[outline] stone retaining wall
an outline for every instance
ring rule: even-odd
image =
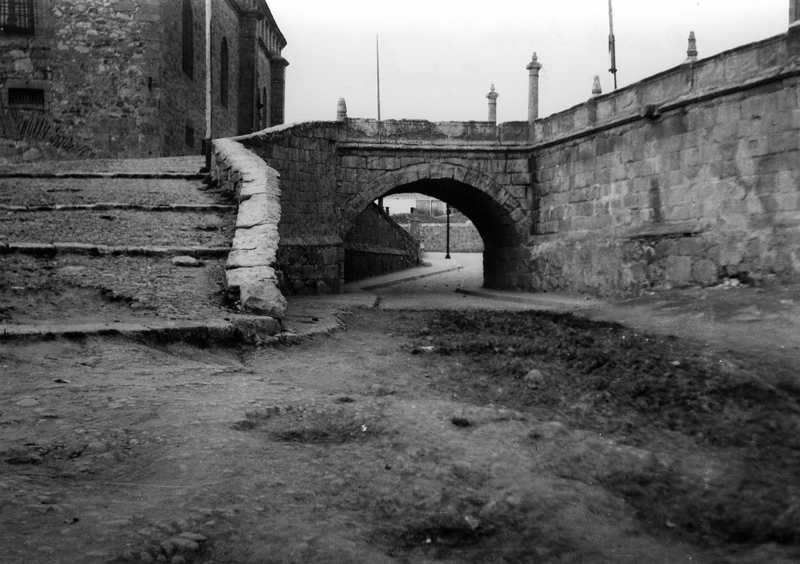
[[[420,244],[410,234],[387,215],[381,212],[377,205],[372,204],[361,213],[345,238],[345,281],[349,282],[402,270],[420,265]]]
[[[450,223],[450,252],[475,253],[484,251],[483,241],[478,231],[472,223]],[[434,252],[445,252],[447,248],[447,228],[446,223],[420,223],[416,229],[417,237],[423,245],[425,251]],[[404,227],[411,233],[411,224]]]
[[[216,182],[234,194],[239,204],[235,235],[226,265],[225,286],[230,295],[238,298],[245,312],[270,316],[281,319],[285,316],[286,301],[279,289],[279,273],[275,271],[279,237],[278,228],[281,214],[280,199],[280,175],[264,163],[264,161],[237,142],[229,139],[214,140],[211,173]]]
[[[603,295],[635,296],[646,290],[691,285],[715,285],[728,276],[751,282],[774,280],[787,282],[800,281],[800,51],[783,35],[736,49],[696,63],[688,63],[535,123],[539,142],[534,148],[536,225],[528,245],[533,264],[530,288],[537,290],[571,290]]]

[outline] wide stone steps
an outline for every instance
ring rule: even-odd
[[[87,205],[114,202],[143,208],[176,205],[191,206],[214,205],[233,205],[232,201],[224,197],[219,190],[207,189],[200,178],[132,178],[114,177],[110,178],[48,177],[31,177],[11,176],[7,174],[0,177],[0,209],[14,209],[8,206],[25,206],[30,207]]]
[[[230,245],[235,225],[235,211],[223,212],[180,212],[176,211],[154,212],[119,209],[103,210],[78,209],[69,211],[37,211],[33,212],[13,211],[0,212],[0,229],[6,242],[52,243],[57,242],[84,243],[111,246],[179,246],[223,247]]]
[[[169,159],[53,164],[51,169],[19,170],[0,170],[0,293],[4,298],[0,310],[0,324],[25,325],[46,323],[142,323],[217,320],[231,315],[224,298],[224,267],[234,234],[237,207],[226,193],[209,188],[197,171],[202,164],[202,159],[187,160],[185,166],[177,166]],[[176,265],[174,257],[187,254],[199,259],[197,269]]]

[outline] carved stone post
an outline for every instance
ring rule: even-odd
[[[595,75],[594,77],[592,91],[592,95],[593,97],[598,96],[602,94],[602,90],[599,78],[599,76]]]
[[[337,106],[337,121],[347,121],[348,118],[347,113],[346,103],[344,98],[339,98]]]
[[[497,108],[497,99],[499,96],[499,94],[495,92],[495,87],[492,83],[490,91],[486,96],[489,100],[488,105],[488,121],[496,124],[497,120],[497,116],[496,112]]]
[[[698,54],[695,34],[692,30],[689,35],[688,41],[687,58],[683,63],[695,62],[698,58]]]
[[[538,90],[539,72],[543,65],[538,62],[536,53],[534,51],[531,62],[526,67],[529,71],[529,88],[528,111],[528,119],[530,138],[532,140],[535,134],[534,123],[538,116]]]
[[[789,21],[787,43],[788,52],[791,57],[796,58],[800,57],[800,0],[790,0]]]

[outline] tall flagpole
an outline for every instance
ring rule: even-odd
[[[379,46],[379,42],[377,34],[376,36],[376,52],[377,74],[377,118],[379,122],[381,119],[381,114],[380,91],[380,69]]]
[[[615,40],[613,28],[612,0],[609,0],[608,4],[609,6],[609,26],[610,30],[609,37],[609,48],[610,66],[609,71],[614,75],[614,89],[617,89],[617,78],[616,74],[617,70],[616,66],[615,45]]]
[[[382,120],[381,119],[381,115],[380,92],[380,68],[379,45],[379,40],[376,34],[376,53],[377,75],[377,113],[378,121]]]

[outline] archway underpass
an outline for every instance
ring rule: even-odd
[[[460,212],[471,221],[478,232],[483,243],[482,259],[476,262],[475,257],[463,258],[469,265],[469,277],[472,285],[477,275],[480,279],[480,286],[487,288],[509,288],[517,285],[518,271],[523,251],[525,228],[522,222],[512,216],[507,207],[482,190],[463,182],[450,178],[420,180],[398,185],[376,196],[375,200],[396,194],[417,193],[442,201],[449,205],[452,212]],[[347,268],[354,261],[348,261],[346,250],[345,269],[345,278],[347,282],[355,280],[359,276],[348,276]],[[361,211],[360,217],[367,213],[374,204],[370,202]],[[347,241],[355,227],[351,227],[343,239]],[[457,251],[451,247],[451,252]]]

